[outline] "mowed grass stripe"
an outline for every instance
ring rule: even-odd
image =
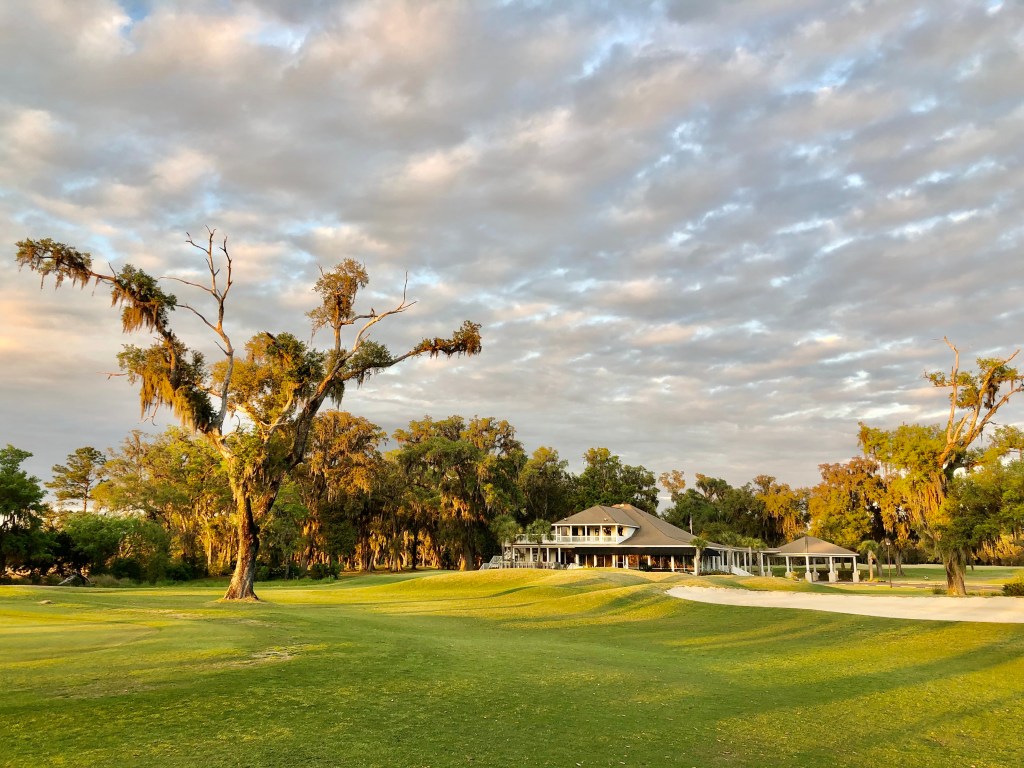
[[[548,573],[521,571],[420,576],[382,574],[325,584],[261,584],[264,604],[220,604],[218,585],[116,591],[0,588],[1,765],[291,766],[296,765],[416,766],[774,765],[843,766],[874,764],[1009,766],[1019,762],[1024,695],[1024,628],[1008,625],[950,624],[694,604],[663,596],[669,585],[696,581],[677,576],[591,571]]]

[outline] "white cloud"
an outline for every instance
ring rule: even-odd
[[[856,423],[938,418],[941,396],[921,384],[921,371],[947,365],[946,333],[971,353],[1019,345],[1019,301],[1024,119],[1019,97],[1023,9],[1014,4],[773,2],[674,2],[648,7],[406,2],[294,3],[271,0],[155,4],[134,18],[111,0],[0,6],[0,67],[17,73],[0,99],[0,232],[9,242],[50,235],[92,251],[98,262],[130,260],[161,274],[200,274],[184,235],[210,225],[229,235],[237,273],[228,315],[237,342],[263,327],[307,333],[304,315],[317,265],[350,256],[368,264],[371,302],[382,305],[400,294],[407,270],[414,310],[380,330],[380,338],[400,349],[471,318],[484,324],[485,354],[471,361],[420,361],[351,393],[348,406],[392,429],[424,414],[491,414],[512,420],[527,445],[552,444],[576,464],[586,447],[605,444],[634,463],[723,475],[738,483],[766,470],[797,484],[815,480],[817,464],[855,454]],[[0,260],[0,363],[9,373],[0,384],[5,439],[36,451],[39,475],[80,444],[114,444],[137,421],[133,398],[101,376],[122,340],[104,296],[44,290]],[[103,414],[37,439],[62,396],[95,400]]]

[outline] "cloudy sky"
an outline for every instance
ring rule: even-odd
[[[113,446],[140,424],[136,395],[124,380],[106,378],[124,338],[104,293],[40,290],[37,277],[14,267],[15,241],[49,236],[92,252],[98,264],[131,262],[159,275],[191,276],[202,262],[183,240],[209,226],[229,237],[237,281],[229,303],[229,329],[237,346],[258,329],[307,334],[316,268],[349,256],[365,262],[372,279],[366,299],[379,310],[398,300],[406,272],[415,306],[378,335],[396,351],[471,319],[483,324],[485,353],[469,360],[411,362],[350,394],[345,406],[391,430],[421,416],[490,415],[512,421],[527,449],[551,444],[579,471],[585,448],[605,445],[629,463],[722,476],[738,485],[763,472],[797,485],[815,482],[818,464],[854,456],[858,420],[881,426],[943,418],[943,396],[923,383],[922,371],[949,366],[948,334],[970,359],[1021,345],[1024,216],[1024,6],[1014,1],[681,0],[650,3],[438,2],[8,0],[0,4],[0,237],[9,251],[0,269],[0,440],[34,452],[29,469],[48,480],[50,466],[81,445]],[[206,348],[210,339],[182,315],[183,335]]]

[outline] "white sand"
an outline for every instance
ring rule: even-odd
[[[1024,623],[1024,598],[1002,597],[957,597],[935,596],[930,597],[896,596],[835,595],[776,591],[751,591],[739,589],[694,587],[675,587],[667,591],[670,596],[686,600],[724,605],[770,608],[789,608],[881,617],[943,621],[961,621],[995,623]]]

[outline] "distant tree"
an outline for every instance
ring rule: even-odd
[[[659,475],[659,483],[669,492],[671,505],[663,514],[666,520],[672,524],[693,533],[693,520],[691,512],[683,509],[686,501],[685,491],[686,483],[682,470],[673,470]]]
[[[103,573],[107,570],[121,549],[122,540],[127,536],[132,525],[131,518],[125,517],[115,517],[86,512],[76,512],[68,515],[62,522],[62,530],[70,539],[72,551],[70,558],[71,564],[78,575]]]
[[[138,516],[130,516],[119,521],[121,534],[118,544],[116,555],[109,565],[109,569],[113,575],[153,583],[166,577],[170,559],[171,536],[165,528],[155,521]]]
[[[77,449],[67,456],[66,463],[52,466],[53,479],[44,485],[53,491],[58,504],[62,505],[66,502],[74,502],[74,506],[80,506],[81,512],[86,512],[97,488],[103,479],[106,459],[102,452],[91,446],[86,446]]]
[[[393,435],[400,447],[392,455],[403,471],[421,506],[432,511],[435,521],[433,539],[438,562],[449,560],[461,570],[468,570],[480,552],[489,522],[495,517],[504,513],[511,514],[522,506],[517,480],[525,461],[525,455],[512,427],[507,421],[478,417],[467,422],[457,415],[442,420],[426,419],[411,422],[407,429],[398,429]]]
[[[873,581],[876,567],[879,565],[879,554],[881,550],[881,545],[877,541],[870,539],[859,542],[856,548],[858,552],[866,558],[869,571],[869,581]]]
[[[569,515],[572,511],[572,480],[567,470],[568,462],[561,459],[555,449],[543,446],[535,450],[526,462],[518,478],[518,483],[523,499],[525,519],[543,518],[554,521]]]
[[[719,521],[721,514],[719,508],[706,496],[696,489],[691,488],[686,490],[675,499],[673,506],[666,511],[665,518],[670,523],[691,533],[703,531],[710,525]]]
[[[41,503],[45,493],[40,486],[40,479],[29,475],[20,466],[33,455],[9,444],[0,450],[0,579],[6,574],[9,563],[24,560],[32,557],[39,545],[38,533],[42,525],[42,514],[46,508]]]
[[[998,426],[989,440],[989,444],[982,454],[981,463],[989,465],[1011,458],[1016,461],[1024,461],[1024,430],[1016,426],[1010,425]]]
[[[551,535],[552,527],[551,521],[541,518],[532,521],[526,528],[526,535],[529,541],[538,546],[538,560],[540,560],[540,552],[539,554],[540,545]]]
[[[754,495],[760,505],[757,509],[758,515],[758,537],[770,546],[778,546],[794,539],[805,530],[808,518],[807,507],[808,492],[803,489],[794,489],[785,483],[779,483],[774,476],[767,475],[758,475],[752,480]]]
[[[314,332],[328,327],[334,342],[327,351],[314,350],[291,334],[263,332],[251,338],[240,355],[224,326],[225,303],[233,283],[233,263],[225,240],[215,249],[213,229],[204,243],[186,240],[203,254],[210,282],[206,286],[184,279],[178,281],[206,293],[213,302],[213,312],[202,312],[161,289],[158,280],[130,265],[109,274],[93,271],[91,255],[49,239],[18,242],[17,263],[55,281],[58,287],[66,280],[83,287],[89,283],[110,287],[114,305],[120,306],[123,332],[152,331],[157,341],[146,349],[129,346],[119,355],[120,366],[131,382],[141,382],[140,400],[144,414],[162,406],[169,407],[186,426],[203,434],[220,453],[228,470],[238,520],[236,565],[225,599],[256,599],[253,587],[261,521],[269,514],[285,476],[302,462],[315,416],[328,399],[340,404],[347,382],[361,383],[375,373],[418,355],[474,355],[481,351],[479,325],[467,321],[448,338],[426,338],[403,354],[393,355],[385,346],[369,339],[370,330],[383,319],[406,312],[413,304],[404,295],[391,310],[359,312],[355,307],[358,292],[369,283],[365,267],[350,258],[322,274],[313,289],[321,301],[309,314]],[[194,314],[215,336],[223,358],[211,368],[201,353],[187,346],[172,328],[171,314],[179,306]],[[360,327],[349,345],[342,344],[343,331],[352,326]]]
[[[502,548],[503,556],[507,559],[511,559],[509,553],[518,536],[522,533],[522,528],[514,516],[508,513],[504,513],[495,517],[490,524],[490,528],[493,534]]]
[[[694,575],[700,575],[701,571],[701,564],[704,551],[711,544],[708,540],[699,536],[695,536],[691,542],[691,545],[695,548],[694,567]]]
[[[282,486],[264,528],[265,546],[261,555],[270,570],[282,569],[285,580],[291,577],[291,568],[293,561],[300,551],[303,543],[302,524],[308,514],[307,510],[301,502],[301,498],[295,483],[286,481]]]
[[[218,452],[207,442],[179,428],[171,428],[154,437],[134,430],[104,464],[105,481],[95,491],[96,506],[123,515],[141,515],[162,525],[171,537],[171,552],[189,572],[199,576],[230,561],[230,534],[236,528],[235,512],[228,475]]]
[[[954,477],[950,483],[944,504],[950,521],[944,533],[948,545],[952,543],[970,553],[971,561],[983,550],[994,554],[1001,548],[1013,559],[1019,558],[1021,550],[1020,537],[1024,529],[1024,462],[1014,461],[1005,465],[999,462],[979,468],[972,472]]]
[[[385,457],[374,477],[373,495],[376,501],[377,513],[374,520],[374,527],[379,554],[386,562],[390,572],[400,572],[406,562],[415,570],[415,562],[418,555],[421,520],[419,506],[411,502],[409,490],[404,473],[397,463]]]
[[[315,418],[305,461],[293,472],[301,499],[308,513],[302,524],[305,550],[302,565],[318,558],[316,550],[329,559],[347,553],[346,546],[331,548],[328,543],[342,544],[353,534],[355,565],[361,570],[371,570],[373,563],[373,550],[371,542],[375,517],[381,513],[385,497],[374,492],[384,465],[380,449],[386,438],[386,432],[367,419],[343,411],[327,411]]]
[[[672,471],[662,473],[659,477],[659,482],[664,489],[669,493],[671,503],[673,508],[677,507],[684,499],[684,492],[686,488],[686,481],[683,471],[679,470],[670,470]],[[690,524],[692,528],[692,520]]]
[[[879,463],[864,457],[854,457],[848,463],[825,464],[818,465],[823,480],[810,491],[809,510],[813,535],[851,549],[857,549],[861,541],[875,538],[881,523],[882,502],[886,494],[886,486],[879,472]]]
[[[652,514],[657,512],[658,494],[654,473],[641,466],[624,465],[618,455],[613,455],[606,447],[588,449],[583,456],[586,466],[577,479],[574,496],[576,509],[582,509],[597,505],[612,505],[622,503],[629,503]]]

